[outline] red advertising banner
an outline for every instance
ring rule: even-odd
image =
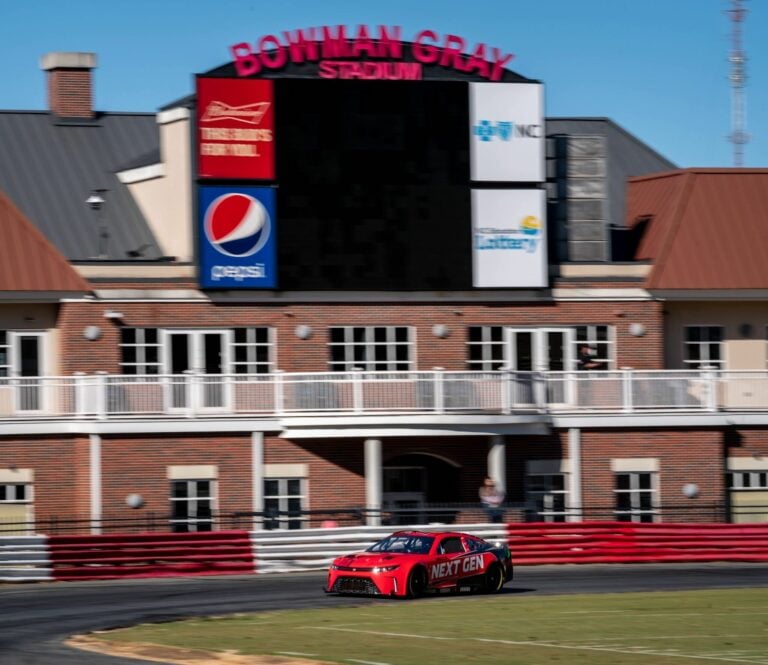
[[[197,128],[198,174],[200,178],[249,179],[275,179],[273,90],[272,81],[217,78],[197,78]]]

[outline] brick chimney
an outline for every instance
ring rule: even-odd
[[[92,93],[92,79],[91,70],[96,67],[96,57],[95,53],[77,52],[53,52],[42,56],[40,64],[42,69],[48,72],[48,96],[49,110],[60,118],[69,118],[92,119],[94,115]]]

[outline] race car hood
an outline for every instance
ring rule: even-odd
[[[379,554],[363,552],[336,558],[333,564],[346,567],[353,567],[372,568],[378,566],[385,566],[398,564],[403,562],[404,557],[411,557],[414,555],[392,554]]]

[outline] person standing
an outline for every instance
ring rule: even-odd
[[[496,485],[495,481],[488,476],[484,481],[478,492],[482,504],[486,512],[489,521],[493,523],[500,523],[503,519],[503,504],[505,497],[504,491]]]
[[[578,364],[578,370],[591,370],[599,368],[602,364],[594,359],[594,354],[592,350],[588,345],[584,344],[579,347]]]
[[[590,377],[581,376],[577,377],[578,395],[578,402],[580,406],[594,407],[593,383]],[[586,344],[579,345],[579,351],[577,363],[579,371],[590,371],[599,369],[603,364],[594,359],[594,351]]]

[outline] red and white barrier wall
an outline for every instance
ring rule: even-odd
[[[0,581],[85,580],[148,577],[264,573],[325,569],[337,555],[361,550],[392,531],[392,527],[344,527],[288,531],[222,531],[191,533],[161,533],[11,537],[0,537]],[[768,524],[647,524],[616,522],[583,522],[579,523],[519,523],[506,525],[486,524],[428,526],[426,530],[443,531],[459,528],[492,541],[508,541],[515,565],[599,563],[742,562],[768,562]]]
[[[579,523],[540,523],[508,525],[508,540],[515,565],[598,563],[710,562],[724,561],[739,562],[768,562],[768,524],[648,524],[624,522],[583,522]]]

